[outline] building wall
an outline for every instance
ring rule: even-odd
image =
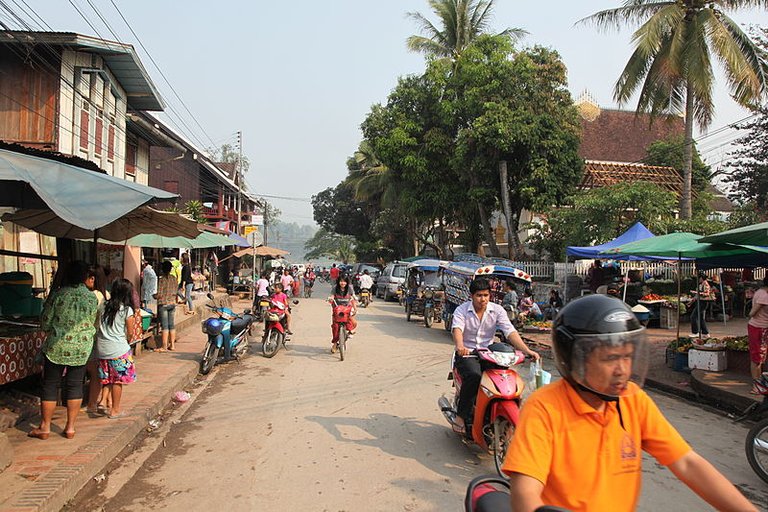
[[[179,194],[178,204],[181,208],[188,200],[200,200],[200,176],[199,164],[193,157],[191,152],[187,152],[182,156],[179,150],[171,148],[152,146],[149,153],[150,157],[151,172],[149,173],[148,184],[153,187]]]
[[[42,149],[54,149],[56,144],[55,119],[56,121],[58,77],[54,70],[58,69],[58,63],[54,63],[42,56],[35,57],[36,66],[32,67],[21,60],[21,58],[8,47],[2,46],[0,50],[0,140],[18,143]]]

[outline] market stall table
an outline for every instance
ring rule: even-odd
[[[0,385],[16,381],[38,373],[42,370],[42,366],[35,363],[35,359],[46,338],[46,333],[37,326],[15,322],[0,321]]]

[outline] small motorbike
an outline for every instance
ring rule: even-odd
[[[512,512],[510,494],[509,483],[506,479],[496,476],[485,476],[475,477],[468,486],[465,497],[464,508],[465,512]],[[549,506],[537,507],[536,512],[570,512],[567,510],[559,507]]]
[[[523,379],[512,367],[525,361],[525,355],[506,343],[494,342],[486,349],[475,349],[468,357],[476,357],[485,363],[472,414],[471,431],[461,435],[493,454],[497,472],[502,476],[501,469],[518,421],[524,387]],[[456,389],[452,401],[444,395],[437,401],[442,413],[452,426],[456,425],[458,399],[462,383],[461,378],[452,359],[451,371],[448,376]]]
[[[328,302],[332,305],[334,329],[338,329],[338,340],[337,345],[338,351],[341,361],[344,361],[347,347],[346,344],[349,336],[347,330],[347,322],[353,311],[353,306],[350,304],[339,304],[334,297],[329,297]]]
[[[200,374],[207,375],[215,365],[221,351],[226,351],[227,346],[230,357],[239,358],[244,354],[248,346],[248,340],[255,318],[249,309],[245,310],[241,315],[235,314],[233,310],[225,307],[208,304],[207,307],[212,310],[214,316],[202,322],[203,333],[207,335],[208,339],[200,363]],[[208,298],[214,303],[214,296],[209,293]]]
[[[360,299],[362,307],[367,308],[370,303],[371,299],[371,294],[370,289],[365,288],[361,290],[360,295]]]
[[[281,346],[285,347],[285,343],[288,342],[286,324],[286,305],[281,302],[269,299],[269,308],[265,314],[264,320],[265,322],[264,333],[262,339],[262,354],[267,358],[273,357],[278,351]]]
[[[262,322],[265,320],[265,316],[270,306],[269,296],[262,296],[257,298],[255,305],[255,317],[258,322]]]

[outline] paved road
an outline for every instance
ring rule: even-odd
[[[289,349],[269,360],[253,354],[242,362],[215,369],[211,383],[187,410],[180,413],[163,441],[151,440],[117,467],[104,484],[80,496],[71,510],[199,510],[203,509],[313,511],[459,511],[466,483],[474,476],[495,471],[492,458],[464,445],[450,432],[435,404],[438,396],[451,390],[446,378],[452,342],[439,324],[428,330],[416,322],[406,323],[399,305],[377,301],[368,310],[361,310],[359,334],[351,343],[347,362],[329,353],[329,306],[322,301],[328,286],[321,284],[317,294],[295,308],[295,335]],[[665,413],[699,451],[733,480],[762,509],[768,509],[768,487],[751,472],[742,453],[746,427],[673,398],[654,394]],[[640,510],[707,510],[703,503],[651,459],[644,465],[644,490]]]

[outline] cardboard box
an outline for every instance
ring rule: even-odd
[[[722,350],[713,351],[711,350],[703,350],[691,349],[688,353],[688,366],[692,369],[701,369],[709,371],[725,371],[727,367],[726,351]]]

